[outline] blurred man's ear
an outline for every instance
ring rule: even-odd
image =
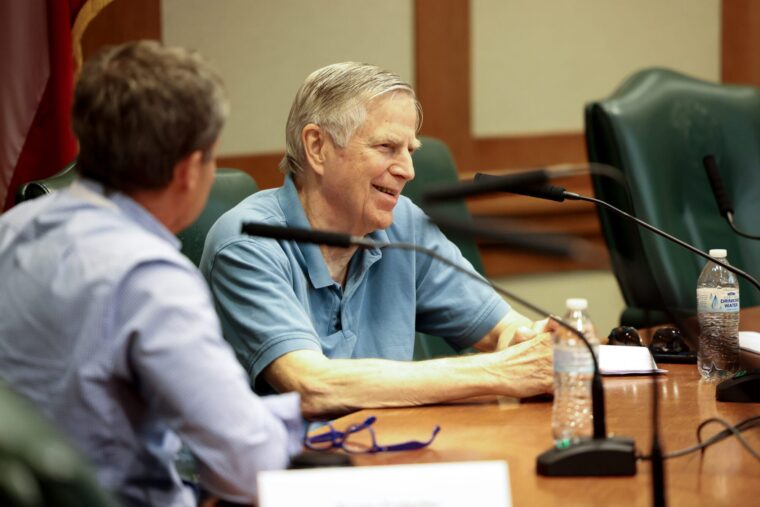
[[[172,183],[176,184],[178,188],[185,190],[195,188],[201,176],[201,170],[203,166],[203,152],[197,149],[175,164]]]
[[[327,135],[317,124],[308,124],[302,129],[301,138],[304,149],[306,160],[318,175],[324,175],[325,159],[325,150],[327,147]]]

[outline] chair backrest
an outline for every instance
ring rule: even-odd
[[[64,438],[43,419],[30,404],[15,395],[4,384],[0,383],[0,505],[12,507],[40,507],[47,506],[76,507],[85,505],[94,507],[117,506],[116,501],[100,487],[92,470]]]
[[[413,162],[415,170],[415,179],[407,183],[402,193],[418,205],[421,205],[421,195],[431,185],[442,183],[453,183],[460,181],[454,160],[446,144],[437,139],[429,137],[421,137],[422,147],[413,154]],[[423,359],[447,355],[455,355],[456,351],[441,338],[428,336],[420,333],[416,338],[414,359]],[[463,255],[480,274],[484,272],[482,262],[476,241],[471,236],[450,235],[449,237],[459,248]],[[449,213],[458,218],[471,216],[464,201],[459,201],[440,206],[442,212]]]
[[[236,205],[245,198],[258,190],[257,186],[253,178],[245,172],[235,169],[218,169],[207,203],[202,213],[194,223],[177,235],[182,243],[182,252],[197,266],[200,262],[206,236],[210,228],[222,214]]]
[[[452,155],[446,144],[435,138],[421,136],[422,148],[413,153],[413,162],[415,170],[415,178],[406,184],[402,193],[418,205],[421,205],[421,195],[432,185],[440,183],[455,183],[459,181],[459,175]],[[461,235],[451,235],[450,239],[456,244],[464,256],[481,275],[484,271],[477,243],[471,236]],[[469,217],[470,213],[464,201],[453,201],[436,207],[443,212],[459,218]]]
[[[655,68],[641,71],[630,77],[608,98],[585,107],[585,129],[589,160],[619,167],[627,184],[627,188],[602,175],[592,175],[595,195],[701,249],[727,248],[731,263],[755,275],[760,274],[760,243],[738,237],[719,214],[701,160],[708,154],[715,156],[728,192],[734,199],[736,221],[750,230],[760,210],[760,179],[756,176],[760,167],[760,90],[747,86],[724,85],[703,81],[664,69]],[[684,249],[603,210],[599,212],[603,235],[609,248],[615,273],[627,306],[621,317],[621,323],[641,327],[669,320],[668,312],[681,316],[694,314],[696,281],[706,261]],[[742,280],[741,302],[743,306],[760,305],[760,294]]]
[[[195,265],[199,264],[207,232],[220,215],[237,204],[247,196],[257,191],[257,186],[253,178],[245,172],[235,169],[224,168],[218,170],[206,205],[202,213],[194,223],[177,235],[182,242],[182,251]],[[69,185],[76,179],[75,163],[72,163],[57,174],[45,179],[33,181],[20,186],[16,194],[17,203],[44,195]]]
[[[73,182],[77,175],[74,169],[75,163],[74,161],[59,172],[47,178],[33,181],[20,185],[16,192],[15,199],[16,204],[28,200],[50,193],[55,190],[69,186]]]

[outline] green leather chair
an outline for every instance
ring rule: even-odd
[[[11,507],[37,507],[52,506],[69,507],[90,506],[97,507],[116,506],[117,502],[99,486],[93,472],[85,462],[73,449],[63,436],[53,429],[29,404],[12,393],[4,384],[0,383],[0,505]]]
[[[73,162],[59,172],[47,178],[33,181],[20,185],[16,192],[15,197],[16,204],[28,200],[50,193],[61,188],[69,186],[74,180],[77,174],[75,170],[75,162]]]
[[[727,190],[734,200],[736,223],[756,234],[760,232],[754,221],[760,214],[760,109],[760,90],[754,87],[718,84],[697,79],[665,69],[653,68],[635,73],[606,99],[588,104],[585,109],[585,131],[589,161],[608,164],[619,168],[627,186],[601,175],[591,175],[596,196],[701,249],[727,248],[730,262],[756,276],[760,275],[760,242],[737,237],[719,214],[702,162],[704,155],[715,155]],[[642,327],[696,314],[695,284],[706,260],[601,209],[599,215],[603,234],[610,252],[614,271],[626,304],[620,324]],[[760,295],[751,285],[741,281],[741,304],[746,307],[760,304]]]
[[[177,235],[182,243],[182,252],[197,266],[199,265],[207,233],[211,227],[222,214],[236,205],[241,201],[258,190],[257,186],[253,178],[245,172],[235,169],[218,169],[207,203],[202,213],[194,223]]]
[[[257,186],[253,178],[246,173],[239,170],[226,168],[217,170],[214,183],[210,192],[208,201],[202,213],[194,223],[177,235],[182,242],[182,251],[195,265],[199,264],[207,232],[219,216],[249,195],[257,191]],[[76,177],[75,163],[72,163],[63,170],[49,178],[30,182],[20,186],[16,194],[16,203],[32,199],[70,185]]]
[[[459,181],[458,173],[452,155],[445,143],[437,139],[429,137],[421,137],[422,147],[413,154],[413,162],[415,170],[415,179],[407,183],[402,193],[418,205],[421,205],[421,195],[429,186],[441,183],[453,183]],[[456,355],[457,351],[441,338],[418,333],[415,345],[414,359],[425,359],[435,357]],[[468,236],[451,235],[450,239],[458,246],[464,256],[479,273],[483,274],[484,270],[477,244],[473,238]],[[439,212],[449,214],[460,219],[470,216],[469,210],[463,200],[436,207]]]

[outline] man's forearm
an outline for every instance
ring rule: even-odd
[[[298,391],[302,398],[302,410],[307,417],[335,415],[363,408],[410,406],[437,403],[481,395],[497,394],[521,397],[547,392],[550,386],[551,356],[546,350],[547,344],[537,338],[536,343],[526,342],[498,352],[412,362],[404,362],[376,359],[329,359],[310,351],[293,352],[275,361],[265,372],[266,380],[280,391]]]

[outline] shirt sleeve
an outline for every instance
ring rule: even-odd
[[[117,333],[125,337],[125,356],[131,372],[153,412],[181,436],[199,463],[201,481],[208,490],[230,500],[249,501],[256,496],[256,473],[260,470],[285,468],[289,461],[289,455],[300,450],[301,420],[298,395],[290,394],[270,400],[261,399],[251,391],[244,372],[236,360],[228,344],[222,339],[220,327],[212,306],[208,290],[200,274],[186,267],[166,262],[150,262],[133,269],[123,282],[116,307]]]
[[[484,279],[476,280],[454,268],[421,252],[416,252],[417,316],[416,326],[418,331],[443,337],[454,347],[460,350],[473,345],[483,338],[510,311],[510,307],[488,284]],[[409,228],[415,232],[415,242],[472,273],[477,273],[470,263],[462,255],[458,247],[445,236],[428,218],[419,208],[411,204]]]
[[[302,301],[308,301],[306,294],[296,295],[296,285],[302,288],[308,283],[303,272],[294,268],[278,243],[273,240],[257,238],[245,238],[236,240],[223,246],[210,261],[206,275],[222,325],[225,339],[230,342],[249,375],[254,386],[259,375],[272,361],[291,351],[307,349],[322,352],[319,336]]]

